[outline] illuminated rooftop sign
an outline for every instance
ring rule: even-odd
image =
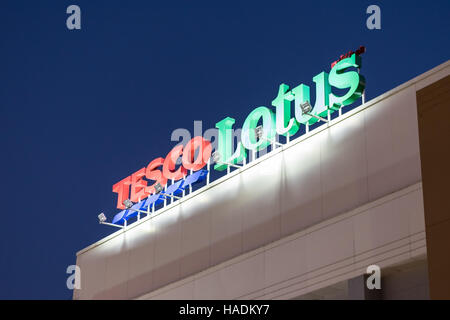
[[[277,135],[286,137],[287,141],[299,131],[301,124],[307,127],[323,119],[330,119],[330,115],[344,106],[351,104],[363,95],[365,84],[365,79],[359,72],[361,65],[362,46],[358,52],[348,54],[335,61],[329,73],[322,71],[312,79],[316,88],[316,100],[313,107],[310,103],[310,87],[303,83],[291,89],[287,84],[280,84],[277,95],[272,102],[272,108],[260,106],[249,113],[242,126],[241,141],[233,149],[233,127],[235,123],[235,119],[228,117],[217,122],[215,126],[218,130],[218,143],[216,152],[220,159],[215,161],[214,170],[223,171],[239,164],[245,164],[248,150],[254,152],[263,150],[273,143]],[[212,151],[212,144],[200,136],[196,136],[184,146],[180,145],[175,146],[164,158],[160,157],[153,160],[147,165],[113,185],[112,191],[118,194],[117,208],[124,209],[113,218],[113,224],[125,224],[127,219],[143,213],[150,214],[159,203],[166,203],[167,199],[177,199],[185,194],[188,187],[190,193],[194,184],[206,180],[208,184]],[[340,89],[345,94],[339,95],[332,92],[332,88]],[[132,206],[125,206],[126,200]],[[295,103],[292,111],[292,102]],[[177,166],[181,158],[181,164]]]

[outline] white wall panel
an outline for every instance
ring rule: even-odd
[[[236,209],[234,201],[239,197],[239,189],[235,187],[238,183],[239,177],[234,177],[222,183],[221,188],[210,188],[205,194],[211,202],[208,208],[211,213],[211,262],[212,265],[225,261],[234,256],[241,254],[243,250],[242,237],[242,229],[243,219],[242,212]]]
[[[181,249],[180,272],[180,277],[185,277],[196,272],[206,269],[210,266],[211,254],[210,250],[211,240],[211,215],[212,213],[204,194],[198,196],[197,201],[188,207],[180,206],[182,219],[181,224]]]
[[[219,272],[213,272],[191,281],[194,285],[194,295],[195,299],[203,300],[228,299],[231,298],[225,294],[227,293],[224,290],[224,284],[222,280]]]
[[[403,210],[398,206],[397,202],[386,202],[368,210],[366,213],[359,215],[354,219],[355,237],[355,251],[357,254],[366,252],[370,250],[374,247],[379,247],[407,237],[409,234],[409,219],[410,211]]]
[[[306,273],[308,269],[306,249],[306,237],[299,237],[291,241],[279,245],[270,250],[265,251],[265,281],[267,285],[272,285],[294,277],[300,274]]]
[[[388,99],[379,102],[376,108],[369,108],[364,112],[365,118],[365,128],[366,148],[368,171],[368,195],[371,200],[377,199],[381,196],[388,190],[393,190],[396,186],[396,177],[395,172],[401,164],[397,162],[393,156],[392,129],[391,121],[389,119],[391,106]]]
[[[96,299],[101,298],[102,293],[105,288],[106,259],[105,246],[98,246],[77,257],[77,264],[81,269],[81,290],[74,290],[74,298],[79,299]]]
[[[282,191],[280,182],[282,159],[279,154],[262,162],[239,175],[239,187],[240,193],[235,206],[234,210],[240,212],[243,216],[243,248],[244,252],[257,248],[269,242],[274,241],[280,238],[280,195]]]
[[[195,299],[275,299],[293,298],[352,278],[364,273],[369,264],[378,264],[382,269],[401,264],[405,265],[424,259],[423,255],[415,258],[412,253],[415,249],[410,245],[414,239],[421,239],[422,243],[420,249],[426,253],[424,229],[410,229],[410,222],[416,219],[416,210],[410,210],[422,199],[422,189],[419,183],[348,212],[322,222],[309,228],[265,246],[244,254],[173,284],[142,296],[141,299],[163,299],[170,296],[179,297],[179,290],[184,290],[188,283],[193,283]]]
[[[396,174],[397,184],[394,188],[399,189],[415,183],[421,180],[421,172],[420,155],[418,125],[416,97],[415,91],[413,85],[393,96],[390,100],[392,100],[391,115],[390,119],[392,128],[393,156],[396,162],[401,163],[401,166],[397,166]]]
[[[306,253],[307,271],[312,272],[320,267],[324,267],[348,258],[352,257],[354,253],[354,238],[353,225],[354,221],[351,219],[345,219],[312,232],[306,236]]]
[[[124,234],[121,234],[120,236],[113,238],[107,246],[106,251],[106,261],[105,284],[105,290],[102,294],[102,297],[108,299],[118,299],[127,296],[127,283],[122,280],[128,278],[129,250],[127,250],[127,245]]]
[[[154,225],[155,238],[153,280],[153,286],[156,288],[167,284],[180,278],[181,239],[181,225],[180,208],[177,206],[170,211],[170,214],[163,214],[157,216],[148,222],[155,224]]]
[[[259,290],[264,287],[264,252],[261,252],[244,260],[223,268],[218,271],[223,290],[222,295],[229,299],[238,298],[246,294]],[[233,282],[229,280],[233,278]]]
[[[302,142],[302,148],[290,148],[282,153],[282,163],[280,180],[281,182],[281,232],[283,236],[288,235],[317,223],[323,219],[322,212],[321,160],[320,157],[320,149],[321,139],[320,135],[315,135]]]
[[[364,112],[360,112],[348,118],[327,130],[320,133],[322,140],[320,145],[321,151],[321,175],[323,198],[323,217],[328,218],[356,207],[368,201],[367,178],[367,162],[365,149],[364,128]]]
[[[127,297],[131,298],[142,294],[149,290],[148,288],[153,288],[153,284],[154,252],[155,238],[154,225],[149,223],[143,224],[136,227],[136,231],[131,233],[125,233],[127,246],[129,250],[128,277],[127,290]]]
[[[386,194],[386,190],[398,190],[415,183],[421,180],[420,157],[419,151],[418,136],[417,108],[414,87],[411,86],[388,98],[382,100],[372,107],[365,110],[365,125],[366,147],[368,166],[368,177],[369,199],[374,200]]]

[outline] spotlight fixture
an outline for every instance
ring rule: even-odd
[[[308,114],[312,109],[312,107],[310,103],[308,102],[310,101],[306,101],[306,102],[300,104],[300,108],[301,108],[303,114]]]
[[[157,183],[156,183],[154,187],[155,189],[155,193],[158,194],[162,193],[164,197],[165,196],[166,196],[177,199],[181,199],[182,198],[165,192],[162,190],[164,190],[161,184],[159,182]]]
[[[213,153],[211,159],[212,157],[212,161],[215,163],[219,163],[221,158],[221,157],[220,153],[216,151],[216,152]]]
[[[264,137],[263,133],[264,133],[263,127],[260,125],[255,128],[255,135],[258,139],[262,139],[271,143],[279,146],[283,146],[282,144],[276,141],[273,141]]]
[[[257,126],[255,129],[255,134],[258,139],[261,139],[263,136],[263,127],[261,126]]]
[[[312,114],[311,115],[312,107],[309,101],[305,101],[305,102],[300,104],[300,107],[302,111],[302,114],[305,114],[324,122],[328,123],[329,122],[328,120],[316,115]]]
[[[211,159],[212,157],[212,161],[217,164],[225,164],[232,167],[238,168],[242,167],[241,166],[226,162],[222,162],[221,159],[222,158],[221,154],[217,151],[213,153]]]
[[[104,213],[103,212],[98,215],[99,223],[101,224],[117,227],[122,229],[123,228],[125,227],[120,225],[119,225],[106,222],[107,219]]]
[[[128,199],[127,199],[123,201],[123,204],[126,208],[127,209],[131,208],[133,206],[133,202]]]
[[[140,213],[148,214],[148,212],[146,211],[141,210],[132,208],[134,204],[130,199],[127,199],[123,201],[123,204],[127,210],[129,210]]]
[[[163,190],[163,189],[162,185],[158,182],[159,183],[156,183],[154,187],[155,189],[155,193],[158,194],[162,192]]]
[[[148,214],[150,213],[142,210],[134,209],[130,208],[134,205],[132,201],[128,199],[124,200],[123,203],[124,207],[125,205],[126,211],[130,210],[136,212],[138,212],[138,221],[140,218],[140,213]],[[124,226],[119,225],[114,223],[110,223],[106,222],[107,219],[104,213],[103,212],[98,215],[99,223],[120,228],[124,228],[126,226],[126,222],[125,220]]]
[[[99,223],[105,222],[107,219],[104,213],[103,212],[98,215]]]

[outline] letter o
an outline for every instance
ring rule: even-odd
[[[211,155],[212,149],[211,143],[200,136],[196,136],[188,142],[184,148],[183,152],[182,161],[183,166],[188,170],[198,171],[206,165]],[[194,159],[195,155],[195,151],[199,148],[199,152],[196,158]]]

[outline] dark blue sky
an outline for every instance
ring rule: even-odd
[[[97,214],[103,210],[111,217],[115,212],[116,196],[111,190],[113,184],[140,168],[156,157],[165,156],[175,144],[169,140],[174,128],[193,128],[193,120],[202,120],[205,129],[227,116],[234,117],[240,125],[251,110],[260,105],[270,106],[281,82],[293,85],[304,83],[313,87],[312,77],[322,71],[329,71],[331,63],[341,54],[365,44],[362,72],[367,80],[366,97],[370,99],[450,59],[450,1],[274,1],[265,3],[244,1],[166,2],[161,6],[151,1],[32,1],[2,0],[0,4],[0,59],[1,175],[4,181],[0,186],[2,209],[0,248],[0,299],[70,299],[73,293],[66,288],[66,267],[75,263],[75,252],[115,231],[97,223]],[[66,7],[71,4],[80,5],[82,13],[82,30],[70,31],[66,28]],[[371,3],[381,6],[382,30],[366,29],[366,9]]]

